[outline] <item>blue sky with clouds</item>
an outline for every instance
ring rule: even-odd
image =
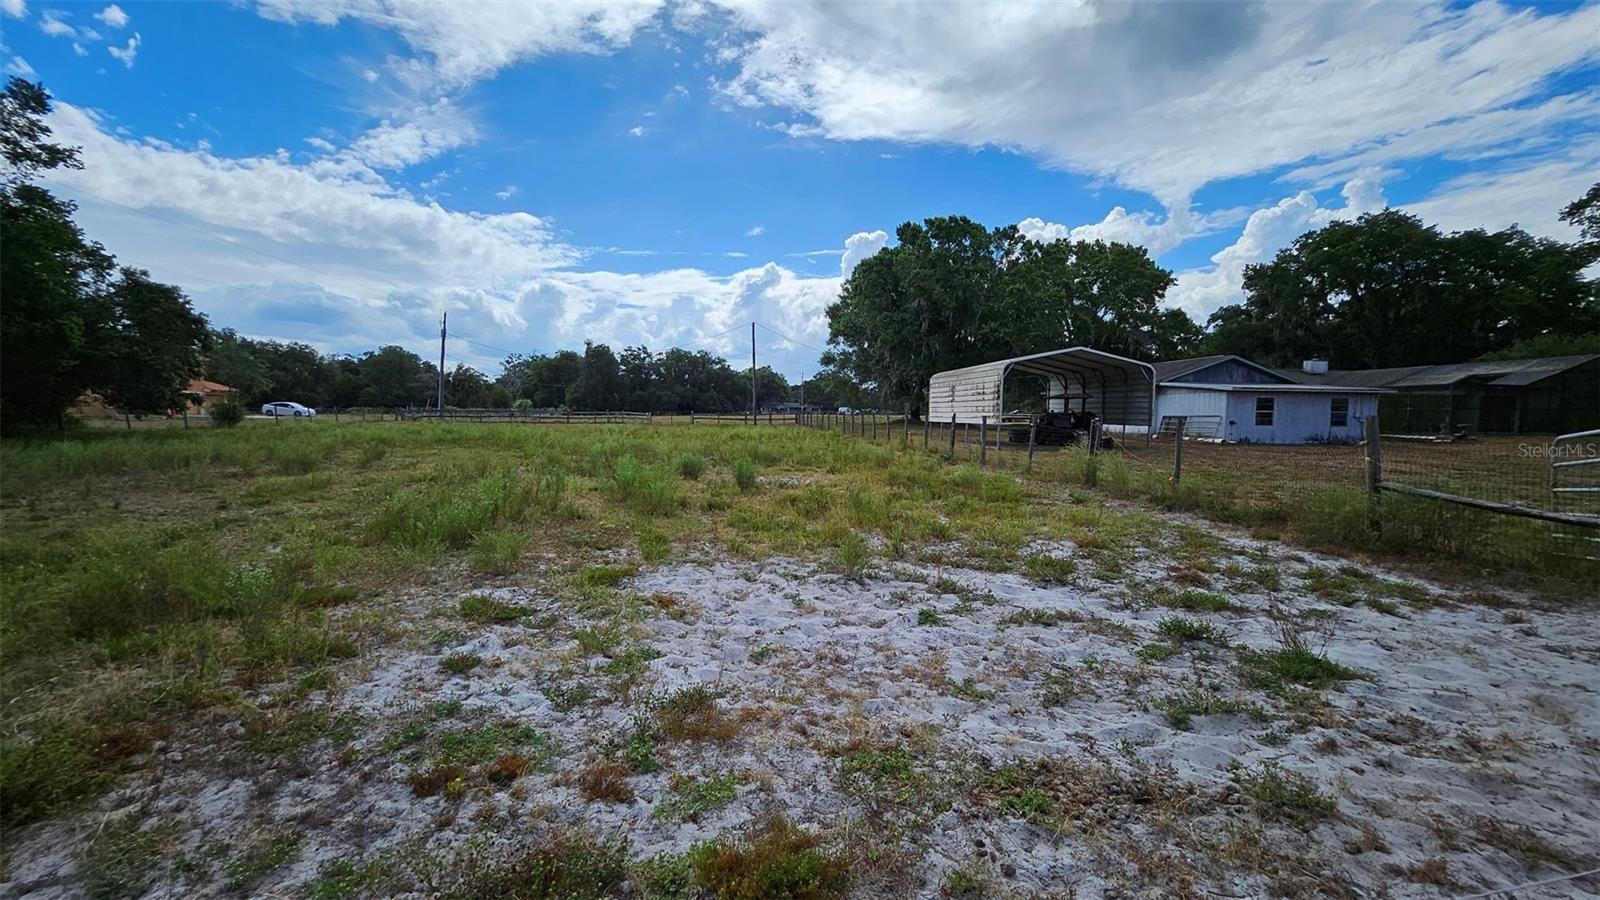
[[[761,320],[760,353],[792,378],[813,369],[827,334],[825,311],[853,263],[883,246],[901,221],[958,212],[990,225],[1017,223],[1036,238],[1097,237],[1142,243],[1179,278],[1166,301],[1200,318],[1238,299],[1242,270],[1315,226],[1392,204],[1449,228],[1521,226],[1540,234],[1572,237],[1555,213],[1600,176],[1600,5],[1151,3],[933,4],[615,0],[536,5],[386,0],[88,4],[0,0],[0,56],[7,72],[43,81],[57,99],[56,134],[84,148],[85,170],[52,174],[50,187],[79,202],[81,224],[123,260],[183,286],[218,326],[347,353],[395,341],[432,356],[440,310],[451,311],[450,357],[492,372],[503,354],[580,347],[584,339],[749,355],[747,322]]]

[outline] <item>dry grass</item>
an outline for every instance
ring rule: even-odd
[[[632,765],[621,761],[607,761],[593,764],[583,770],[577,778],[580,794],[588,801],[601,801],[615,803],[625,803],[634,799],[635,793],[628,779],[633,773]]]

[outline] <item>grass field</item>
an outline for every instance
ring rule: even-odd
[[[0,820],[12,890],[138,897],[150,889],[214,894],[530,896],[978,896],[1100,884],[1194,890],[1234,883],[1308,894],[1340,884],[1483,885],[1586,859],[1540,819],[1425,802],[1409,813],[1351,801],[1437,788],[1484,765],[1575,798],[1592,789],[1596,722],[1555,687],[1593,681],[1593,618],[1553,603],[1576,583],[1542,573],[1543,600],[1479,581],[1434,583],[1234,534],[1167,511],[1194,511],[1329,550],[1407,554],[1440,569],[1475,551],[1469,538],[1370,537],[1360,490],[1335,485],[1319,504],[1227,489],[1228,473],[1198,470],[1177,490],[1114,455],[1042,454],[1028,478],[820,430],[733,426],[517,426],[316,421],[125,433],[0,445],[0,702]],[[1539,616],[1543,650],[1496,649],[1446,678],[1472,683],[1545,665],[1544,680],[1455,707],[1431,701],[1410,622],[1461,648],[1527,624]],[[1431,759],[1444,735],[1452,765],[1409,787],[1349,771],[1379,745]],[[1396,874],[1385,857],[1342,859],[1344,841],[1404,848],[1417,872]],[[1439,718],[1394,725],[1406,702]],[[1285,622],[1326,636],[1306,645]]]

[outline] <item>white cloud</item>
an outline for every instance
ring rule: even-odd
[[[628,134],[633,137],[640,138],[646,134],[646,128],[641,125],[629,129]]]
[[[37,73],[24,57],[14,56],[5,64],[4,71],[10,74],[27,79],[33,79],[37,77]]]
[[[184,286],[217,325],[264,337],[307,341],[326,351],[361,351],[392,341],[431,354],[441,307],[451,309],[452,331],[488,344],[533,350],[600,340],[618,347],[638,343],[732,352],[734,338],[705,339],[753,318],[817,346],[827,339],[826,307],[837,298],[840,277],[808,278],[771,262],[723,276],[686,268],[639,274],[575,270],[584,252],[555,238],[545,220],[526,213],[458,212],[418,198],[347,152],[326,153],[302,162],[288,152],[239,159],[123,136],[93,113],[60,101],[49,121],[59,140],[83,147],[84,169],[52,173],[65,195],[80,202],[79,223],[125,262],[150,268],[155,276]],[[846,241],[845,258],[873,252],[888,239],[882,231],[854,235]],[[495,362],[482,348],[452,344],[450,352],[489,370]],[[813,360],[789,360],[810,370]]]
[[[441,101],[410,114],[410,118],[397,122],[386,119],[356,139],[346,152],[360,162],[378,169],[402,169],[434,158],[475,141],[478,136],[477,126],[466,113],[447,101]]]
[[[743,251],[724,251],[721,255],[728,258],[747,258],[750,254]]]
[[[870,232],[857,232],[846,239],[844,252],[841,257],[841,278],[848,278],[860,261],[874,255],[887,245],[888,235],[883,229]]]
[[[116,4],[111,4],[98,13],[94,17],[108,27],[118,29],[126,26],[132,18]]]
[[[745,236],[750,237],[758,237],[764,234],[766,229],[761,225],[756,225],[745,232]]]
[[[136,31],[128,42],[125,48],[120,48],[113,46],[107,48],[110,55],[123,63],[126,67],[131,69],[134,64],[141,41],[141,35]]]
[[[1265,261],[1304,232],[1319,228],[1337,219],[1353,219],[1362,214],[1381,210],[1385,205],[1381,184],[1367,178],[1356,178],[1347,183],[1341,192],[1345,202],[1341,208],[1323,207],[1309,191],[1302,191],[1270,207],[1257,210],[1250,215],[1241,234],[1235,242],[1212,256],[1210,267],[1181,272],[1166,297],[1166,305],[1185,310],[1201,324],[1217,309],[1242,299],[1244,269],[1249,264]]]
[[[495,193],[496,197],[503,200],[508,200],[515,196],[520,192],[520,188],[515,185],[508,185]]]
[[[652,20],[660,7],[658,0],[569,0],[559,3],[513,3],[479,4],[440,2],[433,0],[262,0],[256,8],[264,18],[293,23],[304,21],[331,27],[347,17],[396,32],[415,50],[431,58],[426,76],[448,87],[458,87],[487,76],[513,63],[555,53],[603,53],[628,45],[636,31]]]
[[[41,31],[50,37],[71,38],[76,38],[78,34],[77,30],[58,17],[64,14],[54,10],[47,10],[41,18],[40,25]]]
[[[73,42],[71,46],[74,54],[80,57],[84,57],[88,55],[88,50],[81,43]]]
[[[1195,237],[1215,232],[1238,223],[1247,215],[1248,210],[1233,208],[1198,215],[1187,202],[1170,209],[1164,217],[1148,211],[1129,213],[1123,206],[1116,206],[1099,222],[1071,227],[1034,217],[1026,218],[1018,223],[1018,230],[1031,240],[1047,243],[1058,240],[1122,242],[1144,246],[1153,255],[1160,255]]]
[[[1495,230],[1517,225],[1535,235],[1572,241],[1580,237],[1577,229],[1559,219],[1558,211],[1583,195],[1600,176],[1600,143],[1576,142],[1565,155],[1535,160],[1529,164],[1505,167],[1459,176],[1439,185],[1425,200],[1405,206],[1405,210],[1446,230],[1486,229]]]
[[[729,4],[724,15],[743,36],[728,51],[738,71],[718,87],[735,102],[793,110],[809,119],[790,126],[833,139],[942,143],[1024,149],[1068,169],[1110,177],[1175,206],[1202,184],[1301,163],[1316,165],[1362,155],[1354,167],[1366,168],[1373,159],[1417,154],[1448,135],[1457,153],[1516,134],[1533,137],[1551,126],[1553,110],[1530,104],[1556,75],[1600,59],[1600,4],[1562,10],[1512,8],[1490,1],[1463,8],[1440,4],[1135,4],[895,5],[776,1]]]
[[[0,14],[15,18],[20,18],[26,15],[27,9],[25,0],[0,0]]]
[[[361,72],[362,78],[369,83],[376,83],[381,77],[379,73],[373,69],[369,68],[363,68]]]

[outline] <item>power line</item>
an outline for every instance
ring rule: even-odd
[[[827,351],[791,337],[758,321],[757,324],[763,329],[787,341],[812,350],[820,354]]]

